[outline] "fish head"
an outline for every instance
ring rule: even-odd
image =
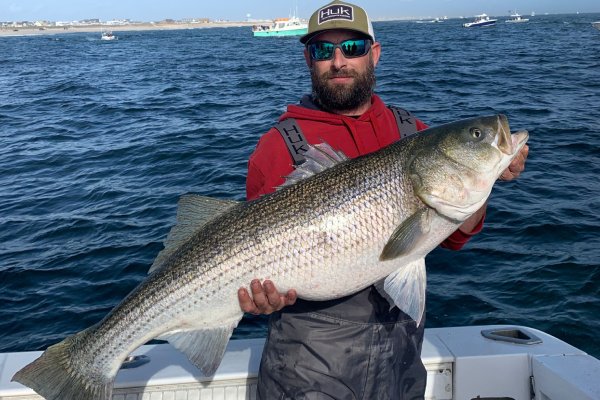
[[[417,149],[409,167],[415,193],[424,203],[433,208],[440,214],[458,222],[464,221],[485,203],[495,182],[528,140],[528,131],[519,131],[511,134],[507,117],[503,114],[462,120],[443,125],[423,131],[421,143],[416,145]]]

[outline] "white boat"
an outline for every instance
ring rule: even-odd
[[[497,19],[492,19],[488,16],[486,14],[482,14],[480,15],[476,15],[474,20],[463,24],[463,27],[479,27],[495,25],[497,21]]]
[[[542,331],[520,326],[481,326],[426,329],[421,356],[427,371],[426,400],[500,399],[523,400],[600,400],[600,360]],[[256,398],[256,380],[264,339],[231,340],[222,363],[213,377],[205,377],[180,353],[168,344],[145,345],[136,350],[117,375],[112,400],[222,399],[231,400],[251,400]],[[41,400],[32,390],[10,380],[14,373],[39,356],[41,352],[0,353],[0,400]]]
[[[308,24],[302,21],[298,18],[294,16],[289,18],[281,18],[275,19],[271,25],[255,25],[252,27],[253,37],[264,37],[273,36],[277,37],[284,36],[298,36],[306,34],[308,30]]]
[[[595,28],[599,30],[600,30],[600,21],[595,21],[597,22],[593,22],[592,25]]]
[[[444,22],[445,19],[448,19],[446,18],[441,18],[437,17],[432,20],[419,20],[414,22],[419,23],[437,23]]]
[[[105,40],[107,41],[111,40],[115,40],[118,38],[111,32],[113,31],[105,31],[103,30],[101,34],[101,40]]]
[[[510,15],[510,19],[506,20],[505,21],[505,22],[510,23],[522,23],[527,22],[530,20],[528,18],[524,18],[519,14],[515,11]]]

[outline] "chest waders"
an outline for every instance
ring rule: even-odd
[[[308,149],[308,143],[302,130],[294,118],[289,118],[277,123],[275,127],[279,132],[283,139],[293,160],[293,165],[297,166],[303,163],[305,159],[304,155]],[[416,124],[412,115],[407,111],[401,108],[393,106],[387,107],[393,112],[400,134],[400,139],[413,135],[417,132]]]

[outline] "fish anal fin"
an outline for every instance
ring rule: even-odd
[[[386,278],[383,286],[385,291],[393,301],[396,306],[411,317],[419,325],[422,319],[425,307],[426,283],[426,271],[424,258],[422,258],[402,266]]]
[[[399,226],[395,230],[384,247],[380,256],[380,261],[392,260],[399,257],[406,255],[419,245],[429,232],[430,221],[432,216],[433,210],[429,208],[420,209],[409,217]]]
[[[169,257],[183,244],[196,233],[199,229],[213,218],[223,213],[241,202],[229,200],[216,199],[205,196],[192,194],[182,195],[178,203],[177,216],[176,225],[172,227],[164,243],[164,248],[158,255],[149,270],[148,273],[160,268]]]
[[[204,329],[174,331],[163,334],[159,338],[163,340],[167,340],[173,347],[185,354],[191,363],[201,370],[205,376],[212,376],[215,372],[220,364],[230,337],[239,320],[222,326]]]

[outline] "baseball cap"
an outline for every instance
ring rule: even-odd
[[[368,36],[371,40],[375,40],[374,34],[371,22],[365,10],[358,6],[341,1],[336,0],[320,8],[313,13],[309,21],[307,33],[299,39],[301,43],[306,44],[311,38],[320,33],[327,30],[340,29],[352,30]]]

